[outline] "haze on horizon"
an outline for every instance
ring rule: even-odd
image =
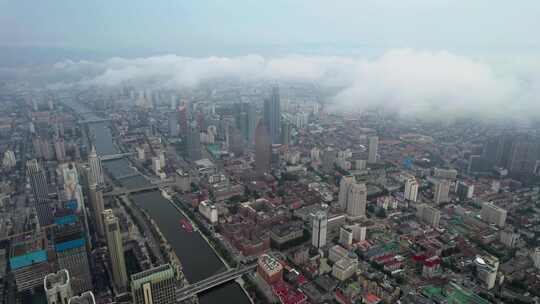
[[[465,1],[439,0],[349,0],[330,2],[322,0],[267,1],[58,1],[0,0],[0,66],[0,74],[14,75],[14,66],[24,66],[15,75],[40,75],[56,87],[75,84],[118,85],[125,83],[160,83],[167,87],[195,86],[207,80],[223,77],[277,81],[306,81],[338,89],[332,101],[348,109],[364,109],[374,106],[388,108],[407,115],[477,116],[491,118],[533,118],[540,108],[540,34],[540,1],[524,0],[519,2],[476,0]]]

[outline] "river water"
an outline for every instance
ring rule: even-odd
[[[143,193],[132,195],[133,202],[144,209],[154,220],[182,263],[184,273],[189,282],[196,282],[218,273],[227,270],[225,266],[204,239],[196,232],[188,233],[181,228],[180,221],[184,216],[165,199],[158,190]],[[238,284],[233,281],[210,290],[199,295],[200,304],[229,303],[247,304],[251,302]],[[129,166],[129,162],[125,158],[103,162],[103,168],[114,177],[126,188],[136,187],[148,182],[146,179]],[[117,150],[113,144],[112,135],[107,122],[89,124],[90,132],[94,135],[96,149],[99,155],[115,154]],[[89,113],[88,109],[77,103],[73,103],[69,106],[80,113]]]

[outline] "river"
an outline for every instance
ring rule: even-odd
[[[180,224],[183,215],[164,198],[158,190],[132,195],[134,203],[145,209],[154,220],[182,263],[184,274],[188,281],[192,283],[226,270],[225,266],[213,250],[197,232],[190,233],[183,230]],[[247,304],[251,302],[238,284],[234,282],[229,282],[199,295],[200,304],[229,303]],[[103,166],[106,171],[114,177],[120,177],[119,182],[125,187],[136,187],[147,182],[146,179],[129,166],[129,162],[124,159],[104,161]],[[89,124],[89,128],[95,139],[95,144],[98,154],[104,155],[117,153],[113,142],[113,138],[107,122]],[[77,103],[72,103],[68,105],[79,113],[86,113],[91,112],[82,105]]]

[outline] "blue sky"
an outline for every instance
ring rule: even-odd
[[[21,46],[84,49],[119,54],[136,50],[153,54],[172,53],[191,56],[222,55],[272,52],[309,53],[314,51],[340,54],[359,48],[380,50],[406,47],[435,50],[498,52],[529,52],[540,50],[540,1],[536,0],[397,0],[288,0],[258,1],[216,0],[212,1],[162,0],[145,1],[109,0],[80,1],[66,0],[0,0],[0,45],[6,47]]]

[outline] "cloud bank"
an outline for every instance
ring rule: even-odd
[[[381,108],[405,116],[431,118],[450,117],[472,117],[506,119],[534,119],[540,108],[540,61],[534,60],[516,63],[505,61],[493,64],[446,52],[432,52],[402,49],[389,51],[379,57],[371,58],[324,56],[290,56],[275,58],[267,58],[256,55],[236,57],[216,57],[196,58],[171,55],[132,59],[112,58],[103,62],[76,62],[68,61],[55,64],[51,72],[70,76],[63,78],[72,80],[54,84],[57,86],[74,85],[113,86],[128,84],[168,88],[191,88],[210,80],[221,79],[237,79],[243,81],[300,81],[314,83],[337,92],[329,101],[333,110],[351,111]]]

